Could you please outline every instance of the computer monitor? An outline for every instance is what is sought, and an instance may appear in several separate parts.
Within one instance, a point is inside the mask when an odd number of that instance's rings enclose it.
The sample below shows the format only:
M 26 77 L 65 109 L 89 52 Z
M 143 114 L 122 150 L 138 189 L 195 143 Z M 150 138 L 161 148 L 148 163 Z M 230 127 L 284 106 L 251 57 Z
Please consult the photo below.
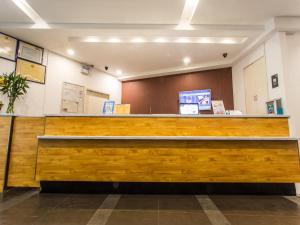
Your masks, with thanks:
M 179 93 L 179 104 L 198 104 L 198 107 L 200 111 L 203 110 L 211 110 L 211 90 L 209 89 L 205 90 L 200 90 L 188 91 L 184 91 Z

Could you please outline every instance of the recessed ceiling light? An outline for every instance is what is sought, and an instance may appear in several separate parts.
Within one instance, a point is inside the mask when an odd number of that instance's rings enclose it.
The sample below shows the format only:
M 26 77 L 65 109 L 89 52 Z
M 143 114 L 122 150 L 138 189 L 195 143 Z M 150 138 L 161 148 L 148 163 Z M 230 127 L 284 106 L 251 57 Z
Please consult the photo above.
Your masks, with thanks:
M 199 1 L 200 0 L 186 0 L 185 4 L 181 17 L 181 19 L 176 29 L 188 30 L 192 29 L 191 25 L 190 24 L 191 22 L 198 5 Z
M 84 37 L 84 42 L 95 43 L 101 42 L 101 39 L 99 37 L 93 36 L 89 36 L 85 38 Z
M 42 28 L 44 29 L 49 28 L 48 24 L 44 21 L 34 9 L 28 4 L 26 0 L 11 0 L 12 2 L 16 4 L 16 6 L 20 8 L 35 24 L 32 28 Z
M 213 38 L 203 37 L 204 38 L 199 38 L 198 43 L 207 44 L 215 43 L 215 40 Z
M 137 38 L 133 38 L 131 41 L 131 42 L 136 43 L 141 43 L 145 42 L 145 39 L 138 37 Z
M 159 37 L 161 38 L 156 38 L 154 41 L 154 42 L 159 43 L 165 43 L 169 41 L 165 38 Z
M 191 59 L 189 57 L 185 57 L 183 60 L 184 64 L 187 65 L 191 62 Z
M 236 40 L 229 38 L 225 38 L 221 40 L 221 43 L 224 44 L 236 44 L 237 43 Z
M 108 41 L 108 42 L 113 43 L 120 43 L 121 41 L 121 39 L 114 37 L 115 38 L 110 38 Z
M 209 37 L 189 36 L 177 37 L 175 38 L 170 36 L 168 37 L 159 37 L 155 38 L 147 37 L 122 37 L 124 38 L 115 37 L 109 38 L 105 37 L 91 36 L 79 37 L 73 36 L 75 37 L 69 37 L 69 41 L 72 42 L 84 42 L 107 43 L 147 43 L 184 43 L 207 44 L 243 44 L 249 38 L 245 37 Z
M 67 52 L 69 55 L 74 55 L 75 53 L 76 52 L 72 49 L 68 49 Z
M 122 70 L 118 69 L 116 72 L 117 75 L 122 75 L 123 74 Z
M 176 42 L 181 43 L 190 43 L 190 40 L 187 38 L 178 38 L 176 41 Z

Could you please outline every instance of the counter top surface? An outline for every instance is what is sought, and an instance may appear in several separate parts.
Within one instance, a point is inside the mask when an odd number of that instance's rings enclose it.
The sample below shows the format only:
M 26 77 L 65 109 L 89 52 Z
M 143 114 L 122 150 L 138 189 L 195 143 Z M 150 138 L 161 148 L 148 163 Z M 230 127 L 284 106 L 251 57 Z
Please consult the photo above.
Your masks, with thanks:
M 214 115 L 210 114 L 194 115 L 189 115 L 169 114 L 140 114 L 120 115 L 105 115 L 85 114 L 47 114 L 46 117 L 104 117 L 119 118 L 117 117 L 124 118 L 174 118 L 289 118 L 289 116 L 287 115 Z
M 236 137 L 228 136 L 230 137 L 222 136 L 38 136 L 39 141 L 40 140 L 192 140 L 201 140 L 206 141 L 204 140 L 221 141 L 236 141 L 234 140 L 241 141 L 296 141 L 300 140 L 300 138 L 294 137 L 242 137 L 238 136 Z
M 189 115 L 169 114 L 141 114 L 119 115 L 112 115 L 90 114 L 47 114 L 39 116 L 33 115 L 35 116 L 26 115 L 14 114 L 10 114 L 0 113 L 1 118 L 2 117 L 8 116 L 25 117 L 95 117 L 116 118 L 289 118 L 289 116 L 287 115 L 215 115 L 211 114 L 193 115 Z

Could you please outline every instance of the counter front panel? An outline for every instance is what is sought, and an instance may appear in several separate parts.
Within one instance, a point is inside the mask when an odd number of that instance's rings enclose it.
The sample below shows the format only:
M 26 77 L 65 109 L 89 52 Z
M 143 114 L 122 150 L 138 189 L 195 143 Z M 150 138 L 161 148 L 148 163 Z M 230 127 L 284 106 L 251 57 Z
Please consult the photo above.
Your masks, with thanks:
M 207 117 L 133 117 L 46 117 L 45 135 L 86 136 L 254 136 L 263 137 L 267 136 L 271 137 L 280 136 L 289 136 L 288 117 L 213 117 L 215 116 Z
M 37 179 L 44 181 L 103 181 L 126 182 L 223 182 L 256 183 L 289 183 L 300 182 L 300 171 L 298 153 L 298 141 L 294 140 L 288 141 L 271 141 L 258 140 L 254 141 L 222 140 L 211 141 L 163 140 L 58 140 L 40 140 L 37 174 Z

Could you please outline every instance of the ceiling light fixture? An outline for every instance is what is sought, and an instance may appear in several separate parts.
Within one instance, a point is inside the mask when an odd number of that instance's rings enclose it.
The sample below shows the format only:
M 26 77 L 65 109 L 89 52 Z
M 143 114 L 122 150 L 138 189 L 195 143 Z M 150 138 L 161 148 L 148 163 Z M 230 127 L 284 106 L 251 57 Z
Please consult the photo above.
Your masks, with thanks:
M 237 42 L 233 39 L 229 38 L 226 38 L 222 39 L 220 43 L 225 44 L 236 44 Z
M 122 70 L 119 70 L 119 68 L 116 72 L 117 75 L 119 76 L 123 74 Z
M 92 43 L 96 43 L 101 42 L 101 39 L 99 37 L 93 36 L 89 36 L 85 38 L 84 37 L 84 42 Z
M 169 41 L 165 38 L 159 37 L 161 38 L 156 38 L 154 41 L 154 42 L 159 43 L 165 43 Z
M 45 29 L 49 28 L 48 24 L 44 21 L 34 9 L 28 4 L 26 0 L 10 0 L 19 8 L 35 23 L 32 27 L 33 28 Z
M 72 49 L 68 49 L 67 52 L 68 54 L 73 56 L 75 53 L 76 52 Z
M 178 43 L 190 43 L 191 41 L 187 38 L 179 38 L 175 41 Z
M 131 41 L 131 42 L 136 43 L 142 43 L 146 42 L 145 39 L 138 37 L 137 38 L 133 38 Z
M 186 0 L 185 4 L 181 17 L 181 19 L 176 29 L 183 30 L 189 30 L 193 29 L 191 25 L 190 24 L 191 22 L 198 5 L 199 1 L 200 0 Z
M 113 43 L 120 43 L 121 41 L 121 39 L 114 37 L 115 38 L 110 38 L 108 41 L 108 42 Z
M 184 64 L 187 65 L 191 62 L 191 59 L 189 57 L 185 57 L 183 60 Z
M 249 39 L 246 37 L 201 37 L 197 36 L 175 37 L 175 38 L 170 36 L 168 37 L 141 37 L 128 36 L 120 38 L 118 37 L 113 37 L 111 38 L 103 36 L 89 36 L 79 37 L 73 36 L 75 37 L 69 37 L 69 41 L 72 42 L 96 43 L 152 43 L 183 43 L 206 44 L 242 44 Z
M 213 38 L 203 37 L 204 38 L 200 38 L 198 41 L 198 43 L 204 44 L 208 44 L 215 43 L 215 40 Z

